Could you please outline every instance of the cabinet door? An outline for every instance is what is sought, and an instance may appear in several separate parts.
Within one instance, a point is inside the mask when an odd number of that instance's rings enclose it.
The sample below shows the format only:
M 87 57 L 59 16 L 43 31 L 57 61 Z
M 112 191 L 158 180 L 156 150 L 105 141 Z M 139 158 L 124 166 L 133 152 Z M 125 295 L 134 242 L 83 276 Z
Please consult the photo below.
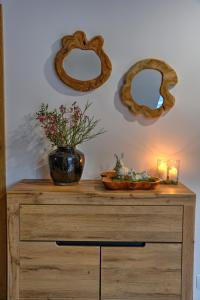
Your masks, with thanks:
M 56 300 L 60 299 L 71 300 L 99 300 L 99 284 L 100 262 L 100 249 L 97 247 L 89 247 L 57 246 L 56 243 L 44 242 L 46 243 L 38 242 L 28 243 L 20 243 L 20 267 L 19 298 L 22 299 L 41 300 L 46 299 Z
M 102 248 L 101 253 L 101 300 L 109 300 L 129 300 L 181 300 L 181 244 L 172 244 L 164 243 L 160 244 L 154 243 L 148 243 L 143 247 L 116 247 Z

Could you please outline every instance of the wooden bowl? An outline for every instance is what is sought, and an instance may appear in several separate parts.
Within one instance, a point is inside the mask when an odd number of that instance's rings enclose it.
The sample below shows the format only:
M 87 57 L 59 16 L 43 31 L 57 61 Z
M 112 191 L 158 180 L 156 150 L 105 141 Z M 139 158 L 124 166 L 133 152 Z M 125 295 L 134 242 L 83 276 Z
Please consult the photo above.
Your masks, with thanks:
M 109 171 L 101 173 L 101 178 L 104 185 L 107 189 L 114 190 L 127 190 L 131 189 L 136 190 L 146 190 L 153 189 L 160 183 L 160 179 L 156 177 L 152 177 L 152 181 L 137 181 L 133 182 L 127 181 L 113 181 L 112 178 L 113 177 L 117 174 L 116 173 L 115 171 Z

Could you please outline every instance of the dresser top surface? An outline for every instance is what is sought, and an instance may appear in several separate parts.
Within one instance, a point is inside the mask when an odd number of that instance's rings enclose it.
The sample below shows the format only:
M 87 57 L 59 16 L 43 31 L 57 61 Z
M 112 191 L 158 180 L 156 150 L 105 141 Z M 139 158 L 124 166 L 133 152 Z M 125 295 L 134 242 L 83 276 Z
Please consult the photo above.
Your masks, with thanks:
M 40 180 L 36 179 L 30 180 L 26 179 L 18 182 L 9 189 L 8 190 L 8 194 L 19 194 L 23 193 L 27 194 L 40 193 L 58 193 L 77 194 L 81 194 L 98 196 L 125 197 L 150 198 L 165 197 L 170 196 L 174 198 L 190 197 L 194 198 L 195 194 L 189 189 L 184 185 L 180 183 L 177 185 L 171 185 L 161 184 L 157 186 L 154 190 L 116 190 L 114 191 L 110 190 L 106 190 L 100 180 L 80 180 L 79 184 L 64 186 L 57 186 L 53 184 L 51 180 Z

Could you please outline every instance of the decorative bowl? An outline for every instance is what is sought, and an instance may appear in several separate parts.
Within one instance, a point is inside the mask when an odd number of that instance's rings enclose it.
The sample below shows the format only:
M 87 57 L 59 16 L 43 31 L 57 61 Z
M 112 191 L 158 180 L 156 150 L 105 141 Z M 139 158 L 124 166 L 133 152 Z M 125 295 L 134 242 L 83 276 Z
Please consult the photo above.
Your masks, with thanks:
M 115 171 L 108 171 L 106 172 L 101 173 L 101 178 L 104 185 L 107 189 L 112 190 L 130 190 L 128 189 L 137 190 L 146 190 L 153 189 L 160 183 L 160 179 L 156 177 L 152 177 L 149 181 L 145 180 L 135 181 L 116 180 L 118 181 L 113 180 L 113 177 L 117 176 Z M 151 180 L 152 178 L 152 182 Z

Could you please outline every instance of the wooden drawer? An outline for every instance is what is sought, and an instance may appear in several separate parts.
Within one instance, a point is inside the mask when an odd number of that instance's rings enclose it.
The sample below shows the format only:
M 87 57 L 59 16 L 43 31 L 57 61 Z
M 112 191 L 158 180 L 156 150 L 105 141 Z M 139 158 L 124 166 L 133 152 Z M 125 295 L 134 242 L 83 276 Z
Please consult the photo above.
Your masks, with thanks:
M 96 247 L 60 247 L 52 242 L 39 242 L 29 243 L 25 242 L 20 244 L 20 260 L 19 283 L 19 299 L 29 300 L 47 299 L 56 300 L 60 299 L 87 300 L 99 300 L 100 248 Z
M 88 205 L 21 205 L 20 210 L 20 240 L 55 241 L 59 240 L 72 241 L 92 241 L 99 240 L 106 241 L 137 241 L 170 242 L 182 242 L 182 220 L 183 206 L 110 206 Z
M 116 300 L 181 300 L 181 258 L 182 244 L 173 244 L 169 243 L 165 244 L 153 243 L 147 243 L 145 247 L 127 248 L 106 248 L 102 247 L 101 252 L 101 300 L 108 300 L 113 299 Z

